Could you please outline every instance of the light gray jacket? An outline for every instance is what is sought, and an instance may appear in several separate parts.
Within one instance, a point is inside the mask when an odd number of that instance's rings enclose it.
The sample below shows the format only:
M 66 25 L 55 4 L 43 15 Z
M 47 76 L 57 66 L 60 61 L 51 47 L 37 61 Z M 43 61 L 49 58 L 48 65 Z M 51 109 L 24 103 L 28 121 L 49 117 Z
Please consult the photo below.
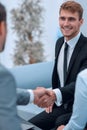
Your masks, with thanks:
M 29 102 L 30 97 L 29 92 L 25 89 L 17 88 L 17 103 L 16 101 L 17 105 L 27 105 Z
M 1 65 L 0 66 L 0 130 L 21 130 L 20 123 L 17 116 L 16 101 L 17 100 L 16 97 L 17 97 L 16 94 L 16 86 L 14 78 L 8 70 Z

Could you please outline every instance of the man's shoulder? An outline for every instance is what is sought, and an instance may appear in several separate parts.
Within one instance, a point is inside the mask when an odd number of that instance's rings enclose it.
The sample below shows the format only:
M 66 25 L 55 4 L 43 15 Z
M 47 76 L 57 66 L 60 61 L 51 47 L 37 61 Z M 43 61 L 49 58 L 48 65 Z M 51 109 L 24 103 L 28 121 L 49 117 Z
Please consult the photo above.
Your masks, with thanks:
M 5 78 L 8 77 L 9 79 L 9 77 L 13 79 L 14 79 L 14 78 L 10 71 L 8 70 L 10 69 L 8 69 L 4 66 L 1 64 L 0 65 L 0 76 Z
M 87 41 L 87 37 L 81 33 L 80 39 L 81 38 L 86 41 Z
M 63 42 L 64 41 L 64 37 L 62 36 L 61 38 L 60 36 L 57 40 L 57 44 L 59 42 Z
M 8 69 L 4 66 L 1 64 L 0 65 L 0 72 L 2 73 L 6 73 L 4 72 L 10 73 Z
M 0 73 L 8 72 L 7 71 L 7 70 L 1 63 L 0 65 Z

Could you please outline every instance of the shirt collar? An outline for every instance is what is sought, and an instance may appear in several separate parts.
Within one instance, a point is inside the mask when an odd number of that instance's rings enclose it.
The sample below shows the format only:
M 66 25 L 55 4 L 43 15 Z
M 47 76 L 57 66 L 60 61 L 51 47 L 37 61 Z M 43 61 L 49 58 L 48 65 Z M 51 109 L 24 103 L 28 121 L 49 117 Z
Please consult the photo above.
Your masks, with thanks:
M 70 48 L 74 48 L 78 41 L 81 34 L 81 32 L 79 32 L 78 35 L 77 35 L 66 43 L 68 44 Z M 65 42 L 67 41 L 65 40 L 64 40 Z

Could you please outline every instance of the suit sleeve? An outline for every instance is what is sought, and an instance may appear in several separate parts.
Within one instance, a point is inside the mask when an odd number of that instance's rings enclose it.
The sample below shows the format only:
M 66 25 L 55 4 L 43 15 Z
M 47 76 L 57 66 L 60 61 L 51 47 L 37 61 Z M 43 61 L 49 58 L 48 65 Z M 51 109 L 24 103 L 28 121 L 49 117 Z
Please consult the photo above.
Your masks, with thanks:
M 27 105 L 28 104 L 30 100 L 30 96 L 29 92 L 25 89 L 17 88 L 17 103 L 16 101 L 17 105 Z

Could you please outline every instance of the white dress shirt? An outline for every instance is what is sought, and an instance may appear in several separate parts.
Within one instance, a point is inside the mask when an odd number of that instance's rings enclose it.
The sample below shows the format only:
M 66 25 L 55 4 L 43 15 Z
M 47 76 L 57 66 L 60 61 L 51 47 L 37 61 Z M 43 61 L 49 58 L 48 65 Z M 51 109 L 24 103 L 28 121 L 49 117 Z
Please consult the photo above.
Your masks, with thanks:
M 63 41 L 65 41 L 64 44 L 63 44 L 59 54 L 58 59 L 57 69 L 59 76 L 61 87 L 64 87 L 64 81 L 63 77 L 65 77 L 63 75 L 64 71 L 63 73 L 63 68 L 64 54 L 64 48 L 66 40 Z M 81 34 L 79 31 L 78 35 L 71 39 L 72 40 L 67 41 L 68 46 L 69 44 L 67 55 L 67 60 L 68 64 L 67 62 L 67 68 L 68 68 L 70 60 L 71 57 L 74 49 L 78 41 Z M 59 106 L 62 104 L 62 95 L 59 89 L 57 88 L 53 90 L 55 92 L 57 101 L 56 100 L 56 105 Z
M 87 69 L 86 69 L 81 72 L 80 73 L 77 78 L 76 87 L 75 94 L 75 98 L 73 108 L 73 112 L 71 118 L 69 122 L 65 127 L 64 130 L 83 130 L 87 122 Z

